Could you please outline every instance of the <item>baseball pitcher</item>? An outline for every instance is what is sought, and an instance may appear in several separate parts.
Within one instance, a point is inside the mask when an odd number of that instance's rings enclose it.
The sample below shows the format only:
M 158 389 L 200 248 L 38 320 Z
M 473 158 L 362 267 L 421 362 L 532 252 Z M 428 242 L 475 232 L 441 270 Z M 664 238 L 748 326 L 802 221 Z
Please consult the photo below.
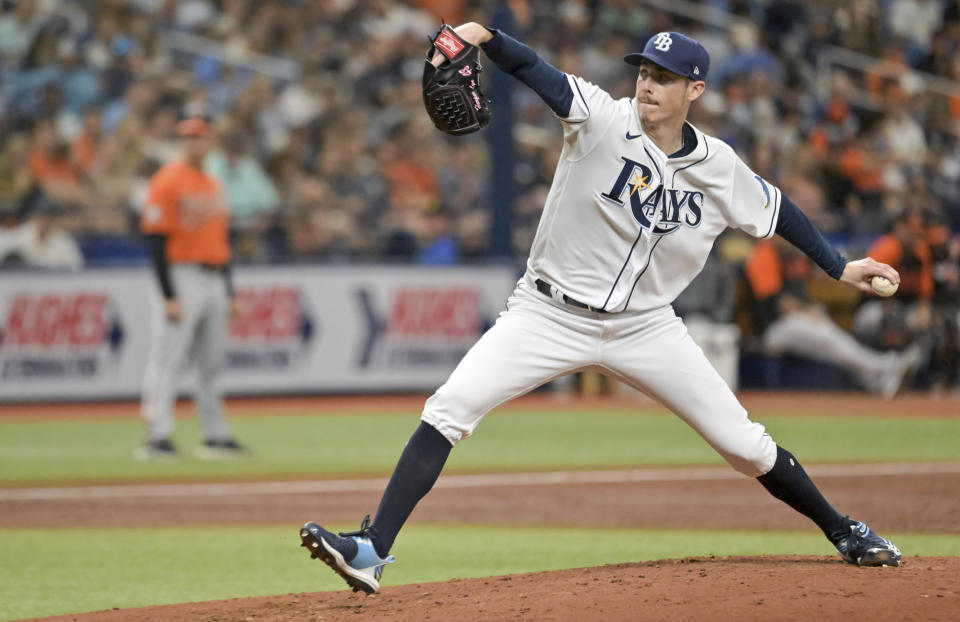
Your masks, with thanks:
M 229 214 L 218 182 L 203 171 L 203 160 L 212 145 L 212 128 L 204 119 L 190 117 L 177 125 L 183 157 L 162 167 L 150 181 L 146 203 L 141 216 L 141 227 L 149 245 L 161 300 L 156 300 L 149 356 L 144 376 L 141 413 L 146 425 L 146 438 L 136 455 L 142 459 L 177 458 L 178 452 L 170 439 L 174 424 L 172 408 L 176 393 L 176 373 L 189 353 L 197 365 L 195 404 L 205 440 L 196 453 L 201 458 L 213 458 L 243 455 L 246 449 L 234 440 L 222 413 L 222 395 L 219 379 L 224 353 L 228 314 L 234 310 L 229 261 L 228 228 Z
M 670 304 L 702 269 L 715 238 L 730 226 L 762 239 L 778 234 L 802 250 L 834 278 L 867 292 L 874 274 L 898 282 L 898 272 L 869 258 L 847 262 L 823 237 L 777 186 L 755 174 L 726 144 L 685 122 L 690 105 L 705 91 L 709 70 L 709 55 L 698 42 L 677 32 L 662 32 L 649 39 L 641 53 L 628 54 L 623 60 L 639 68 L 634 97 L 617 99 L 591 83 L 550 66 L 530 48 L 500 32 L 470 22 L 454 30 L 445 26 L 433 42 L 424 79 L 425 106 L 438 128 L 453 134 L 484 126 L 484 99 L 477 95 L 475 56 L 463 51 L 479 45 L 491 61 L 535 91 L 558 117 L 565 140 L 524 274 L 495 325 L 468 352 L 444 385 L 426 402 L 421 423 L 409 441 L 382 498 L 372 525 L 366 518 L 359 531 L 337 535 L 310 521 L 299 531 L 303 546 L 330 566 L 354 589 L 375 593 L 395 537 L 419 500 L 432 488 L 453 446 L 471 434 L 487 411 L 552 379 L 592 365 L 659 400 L 700 434 L 734 469 L 757 480 L 772 494 L 815 522 L 847 562 L 866 566 L 899 565 L 900 550 L 862 523 L 839 514 L 823 497 L 795 457 L 754 422 L 690 336 Z

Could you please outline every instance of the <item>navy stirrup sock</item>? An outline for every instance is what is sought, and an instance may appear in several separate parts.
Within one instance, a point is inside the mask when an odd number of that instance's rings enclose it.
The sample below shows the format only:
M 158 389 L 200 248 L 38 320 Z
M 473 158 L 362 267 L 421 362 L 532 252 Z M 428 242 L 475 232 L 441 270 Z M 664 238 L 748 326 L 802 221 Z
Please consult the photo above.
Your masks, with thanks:
M 816 523 L 834 545 L 849 534 L 847 527 L 849 521 L 835 510 L 825 499 L 794 456 L 789 451 L 777 446 L 777 457 L 774 467 L 767 473 L 756 478 L 771 494 Z
M 398 533 L 418 502 L 430 491 L 437 479 L 452 449 L 451 443 L 433 427 L 422 421 L 407 444 L 383 495 L 374 520 L 368 532 L 375 550 L 380 557 L 386 557 Z

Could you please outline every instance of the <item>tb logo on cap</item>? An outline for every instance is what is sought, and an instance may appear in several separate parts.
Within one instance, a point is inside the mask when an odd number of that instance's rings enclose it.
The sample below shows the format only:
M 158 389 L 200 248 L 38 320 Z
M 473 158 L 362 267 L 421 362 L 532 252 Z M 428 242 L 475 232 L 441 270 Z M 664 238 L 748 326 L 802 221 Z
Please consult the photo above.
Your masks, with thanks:
M 667 52 L 670 48 L 673 42 L 668 32 L 663 32 L 658 34 L 654 40 L 654 43 L 657 49 L 663 52 Z

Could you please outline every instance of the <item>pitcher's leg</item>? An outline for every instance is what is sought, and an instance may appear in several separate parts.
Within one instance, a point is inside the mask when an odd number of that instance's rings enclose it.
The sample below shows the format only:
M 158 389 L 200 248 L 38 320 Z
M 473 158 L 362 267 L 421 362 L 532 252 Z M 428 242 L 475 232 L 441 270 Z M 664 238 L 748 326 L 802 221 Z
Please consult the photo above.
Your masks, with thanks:
M 540 294 L 523 294 L 512 297 L 509 310 L 500 317 L 496 323 L 467 353 L 444 384 L 426 402 L 421 419 L 439 431 L 451 444 L 455 444 L 472 433 L 484 415 L 498 405 L 524 394 L 554 378 L 559 377 L 596 362 L 597 342 L 601 328 L 600 323 L 559 309 L 534 297 Z
M 768 472 L 758 477 L 758 481 L 776 498 L 786 503 L 815 522 L 831 542 L 836 543 L 843 539 L 847 531 L 847 521 L 829 504 L 816 487 L 796 458 L 789 451 L 777 446 L 777 459 L 773 468 Z
M 776 445 L 760 424 L 750 421 L 745 410 L 690 336 L 679 319 L 664 316 L 660 327 L 645 336 L 646 350 L 642 352 L 626 338 L 605 356 L 605 363 L 638 388 L 653 395 L 690 425 L 738 471 L 756 478 L 773 495 L 816 523 L 845 559 L 863 565 L 898 564 L 900 553 L 893 544 L 871 532 L 866 527 L 839 514 L 825 499 L 794 456 Z M 858 533 L 860 526 L 866 531 Z
M 471 433 L 484 415 L 495 406 L 524 393 L 553 378 L 595 362 L 601 322 L 558 309 L 520 287 L 510 301 L 507 310 L 468 352 L 447 381 L 426 403 L 422 416 L 422 421 L 405 448 L 383 495 L 372 527 L 365 519 L 360 531 L 338 536 L 311 522 L 305 523 L 300 533 L 303 545 L 333 568 L 354 589 L 372 593 L 378 590 L 381 568 L 394 559 L 388 553 L 397 535 L 419 501 L 434 485 L 454 444 Z
M 772 468 L 776 459 L 776 445 L 762 425 L 752 421 L 731 390 L 687 332 L 681 320 L 669 310 L 657 312 L 659 316 L 647 318 L 647 327 L 610 340 L 604 347 L 603 364 L 632 386 L 651 395 L 680 417 L 697 432 L 737 470 L 751 477 L 759 476 Z
M 381 557 L 386 557 L 403 525 L 421 499 L 430 491 L 438 478 L 453 447 L 448 440 L 433 427 L 425 422 L 421 422 L 404 449 L 381 499 L 373 524 L 370 528 L 370 537 L 377 553 Z
M 551 379 L 594 362 L 600 323 L 573 315 L 525 294 L 512 297 L 509 309 L 496 323 L 468 352 L 445 383 L 427 402 L 423 411 L 421 425 L 404 451 L 382 499 L 370 532 L 377 551 L 381 558 L 388 553 L 398 533 L 417 503 L 433 486 L 453 445 L 471 434 L 484 415 L 498 405 L 527 392 Z
M 874 532 L 863 523 L 840 515 L 824 498 L 798 461 L 789 451 L 778 446 L 776 463 L 772 469 L 757 479 L 770 493 L 813 521 L 837 549 L 844 561 L 863 566 L 899 565 L 901 554 L 896 545 Z

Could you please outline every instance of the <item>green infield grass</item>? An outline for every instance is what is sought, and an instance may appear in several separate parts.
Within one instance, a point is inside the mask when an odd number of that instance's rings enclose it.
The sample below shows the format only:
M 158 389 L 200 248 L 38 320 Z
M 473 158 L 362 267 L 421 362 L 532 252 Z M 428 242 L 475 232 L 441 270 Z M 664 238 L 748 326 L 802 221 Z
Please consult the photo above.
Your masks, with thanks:
M 0 620 L 105 609 L 265 595 L 344 589 L 346 585 L 322 563 L 311 559 L 300 545 L 296 527 L 268 527 L 75 529 L 3 529 L 0 533 Z M 766 555 L 790 554 L 834 555 L 833 549 L 818 533 L 651 530 L 410 526 L 394 547 L 399 562 L 385 570 L 384 586 L 687 556 Z M 917 535 L 890 534 L 907 555 L 960 555 L 960 535 Z
M 244 461 L 202 462 L 191 456 L 200 438 L 194 419 L 179 420 L 174 439 L 185 452 L 180 463 L 141 463 L 132 458 L 143 431 L 138 420 L 53 420 L 0 422 L 0 485 L 101 480 L 288 477 L 389 474 L 406 441 L 418 424 L 418 414 L 360 414 L 340 415 L 270 415 L 237 417 L 232 421 L 238 438 L 255 449 L 255 457 Z M 490 414 L 473 437 L 463 441 L 453 453 L 447 472 L 630 467 L 634 466 L 721 464 L 721 460 L 703 440 L 675 416 L 649 411 L 531 413 L 512 411 L 507 407 Z M 836 417 L 798 418 L 754 414 L 754 419 L 766 425 L 776 440 L 807 463 L 891 461 L 960 460 L 960 419 L 935 419 Z

